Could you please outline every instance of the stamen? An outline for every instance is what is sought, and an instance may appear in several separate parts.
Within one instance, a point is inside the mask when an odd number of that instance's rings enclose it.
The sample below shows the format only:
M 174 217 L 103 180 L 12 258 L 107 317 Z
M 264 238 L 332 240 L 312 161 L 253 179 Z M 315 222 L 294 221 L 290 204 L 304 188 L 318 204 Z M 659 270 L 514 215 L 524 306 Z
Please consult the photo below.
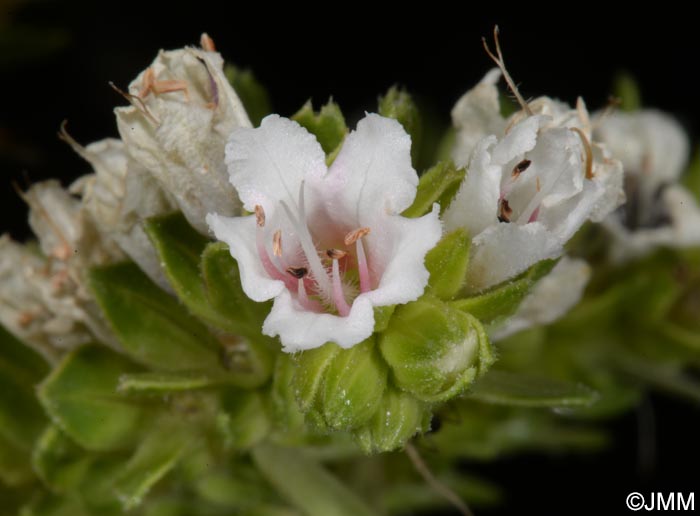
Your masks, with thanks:
M 288 273 L 292 276 L 297 279 L 303 279 L 308 273 L 308 269 L 304 267 L 288 267 L 286 270 L 287 274 Z
M 336 254 L 331 255 L 331 251 L 339 251 L 337 250 L 330 250 L 326 254 L 333 259 L 332 266 L 332 287 L 333 301 L 337 309 L 340 316 L 345 317 L 350 313 L 350 307 L 347 303 L 344 296 L 339 270 L 339 264 L 338 259 L 333 257 Z M 340 251 L 338 252 L 342 253 L 341 257 L 346 255 L 347 253 Z
M 511 219 L 510 218 L 513 212 L 512 208 L 509 205 L 508 200 L 504 198 L 499 201 L 499 211 L 498 218 L 499 222 L 511 223 Z
M 337 260 L 341 259 L 347 255 L 347 252 L 337 249 L 328 249 L 327 251 L 326 249 L 326 254 L 329 258 L 333 260 Z
M 368 292 L 371 290 L 370 279 L 367 261 L 363 246 L 362 239 L 358 238 L 356 241 L 356 250 L 360 283 L 360 289 L 362 293 Z
M 528 169 L 531 164 L 531 160 L 525 159 L 522 160 L 522 161 L 517 164 L 514 168 L 512 172 L 512 178 L 515 179 L 522 173 L 526 170 Z
M 362 227 L 352 231 L 347 234 L 344 239 L 344 243 L 348 246 L 353 244 L 358 240 L 370 233 L 370 228 L 366 227 Z
M 207 33 L 202 33 L 200 40 L 200 45 L 203 49 L 207 51 L 213 52 L 217 51 L 213 40 Z
M 595 177 L 592 169 L 593 163 L 593 157 L 592 150 L 590 142 L 584 132 L 580 128 L 574 127 L 570 129 L 577 133 L 581 139 L 584 148 L 585 156 L 585 178 L 591 180 Z
M 273 235 L 273 254 L 278 257 L 282 257 L 282 239 L 281 230 L 277 230 Z
M 266 219 L 265 215 L 265 211 L 261 205 L 256 205 L 254 209 L 256 218 L 257 226 L 260 227 L 264 227 Z
M 541 185 L 540 178 L 538 175 L 536 178 L 536 191 L 539 193 L 541 190 Z

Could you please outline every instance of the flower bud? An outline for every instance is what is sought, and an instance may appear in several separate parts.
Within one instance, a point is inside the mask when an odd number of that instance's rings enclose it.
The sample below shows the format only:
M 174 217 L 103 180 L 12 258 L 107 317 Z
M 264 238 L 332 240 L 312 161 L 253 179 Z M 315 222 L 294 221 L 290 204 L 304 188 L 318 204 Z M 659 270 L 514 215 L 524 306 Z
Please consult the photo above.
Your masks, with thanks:
M 389 326 L 379 338 L 380 351 L 391 368 L 394 384 L 424 401 L 443 401 L 451 398 L 463 391 L 474 379 L 488 368 L 494 359 L 488 338 L 480 322 L 469 314 L 456 309 L 427 294 L 417 301 L 397 308 Z
M 412 396 L 389 387 L 385 392 L 379 405 L 373 416 L 368 422 L 355 432 L 355 437 L 358 443 L 365 453 L 376 453 L 392 451 L 403 446 L 415 434 L 425 431 L 429 427 L 430 419 L 430 412 L 425 404 L 417 400 Z

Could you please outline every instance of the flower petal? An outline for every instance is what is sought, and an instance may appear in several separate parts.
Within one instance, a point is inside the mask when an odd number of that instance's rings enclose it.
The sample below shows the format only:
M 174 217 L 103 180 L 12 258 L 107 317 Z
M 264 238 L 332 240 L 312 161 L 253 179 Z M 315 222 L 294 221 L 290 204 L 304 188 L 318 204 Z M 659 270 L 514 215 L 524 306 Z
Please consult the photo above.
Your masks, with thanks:
M 285 352 L 293 352 L 315 348 L 332 341 L 344 348 L 349 348 L 367 338 L 372 334 L 374 327 L 374 313 L 372 303 L 366 294 L 358 296 L 353 303 L 350 313 L 345 317 L 324 313 L 319 313 L 308 311 L 296 302 L 288 290 L 284 289 L 275 299 L 272 309 L 263 325 L 263 333 L 269 336 L 279 336 Z
M 265 270 L 256 248 L 256 234 L 257 230 L 255 216 L 239 217 L 227 217 L 209 213 L 206 218 L 207 224 L 218 240 L 225 242 L 229 245 L 231 256 L 238 262 L 241 280 L 241 285 L 246 295 L 257 302 L 266 301 L 278 295 L 286 288 L 283 281 L 271 279 Z
M 555 235 L 548 231 L 544 225 L 538 222 L 534 222 L 525 225 L 509 224 L 503 223 L 490 227 L 473 239 L 467 284 L 474 291 L 480 290 L 502 282 L 513 277 L 539 261 L 546 259 L 552 259 L 562 255 L 564 242 Z
M 226 162 L 230 177 L 230 181 L 237 190 L 246 210 L 253 211 L 256 205 L 262 205 L 268 215 L 272 214 L 280 201 L 284 201 L 292 209 L 296 206 L 301 185 L 305 178 L 319 178 L 326 174 L 325 155 L 316 138 L 296 122 L 274 115 L 270 115 L 263 119 L 259 128 L 238 128 L 233 131 L 226 146 Z
M 412 166 L 410 153 L 411 139 L 398 121 L 375 114 L 367 114 L 365 118 L 358 122 L 357 129 L 347 136 L 341 150 L 333 163 L 325 180 L 327 192 L 334 193 L 325 199 L 330 211 L 342 211 L 339 216 L 354 220 L 357 224 L 366 225 L 366 221 L 378 212 L 395 214 L 401 212 L 410 206 L 415 198 L 418 181 L 418 177 Z

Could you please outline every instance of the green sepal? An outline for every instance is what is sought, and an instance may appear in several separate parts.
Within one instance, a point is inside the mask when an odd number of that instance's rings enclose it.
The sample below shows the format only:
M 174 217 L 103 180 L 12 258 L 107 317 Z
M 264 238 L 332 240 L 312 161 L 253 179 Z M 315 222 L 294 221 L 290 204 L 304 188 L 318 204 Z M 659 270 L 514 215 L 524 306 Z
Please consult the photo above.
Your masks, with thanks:
M 334 343 L 327 343 L 318 348 L 303 351 L 294 357 L 295 366 L 295 370 L 293 382 L 294 393 L 300 409 L 305 413 L 313 409 L 318 399 L 328 368 L 336 356 L 342 349 Z
M 219 344 L 203 324 L 194 317 L 175 299 L 160 289 L 132 262 L 91 269 L 89 275 L 89 283 L 95 298 L 127 354 L 138 362 L 157 370 L 175 371 L 190 370 L 222 370 L 218 354 Z
M 64 432 L 84 448 L 95 450 L 109 450 L 125 446 L 137 438 L 141 427 L 148 419 L 145 411 L 117 392 L 118 379 L 122 374 L 137 371 L 137 367 L 123 357 L 104 347 L 92 346 L 84 346 L 68 354 L 64 358 L 38 388 L 38 397 L 47 414 Z
M 471 239 L 464 229 L 458 229 L 444 236 L 433 249 L 428 252 L 425 258 L 425 265 L 430 274 L 427 291 L 440 299 L 447 300 L 454 298 L 461 290 L 465 283 L 468 265 Z
M 685 173 L 682 177 L 682 184 L 691 191 L 697 203 L 700 203 L 700 146 L 697 146 L 691 160 Z
M 177 426 L 177 421 L 165 420 L 154 426 L 154 431 L 142 441 L 136 451 L 124 466 L 115 480 L 114 489 L 124 511 L 128 511 L 138 506 L 142 503 L 145 496 L 153 486 L 172 470 L 183 455 L 197 443 L 197 436 L 187 429 Z M 158 431 L 162 428 L 168 431 Z
M 430 412 L 427 404 L 420 401 L 411 395 L 393 388 L 387 388 L 384 393 L 381 402 L 368 422 L 354 432 L 355 438 L 361 448 L 365 453 L 370 454 L 387 452 L 402 448 L 411 437 L 428 429 L 430 421 Z
M 379 336 L 379 344 L 382 355 L 390 367 L 394 384 L 400 388 L 427 402 L 445 401 L 461 393 L 494 362 L 494 357 L 489 340 L 480 322 L 473 316 L 455 309 L 431 295 L 425 295 L 417 301 L 398 307 L 388 329 Z
M 450 161 L 441 161 L 423 174 L 420 178 L 415 199 L 412 205 L 401 214 L 406 217 L 413 218 L 419 217 L 429 212 L 437 201 L 440 205 L 440 213 L 442 214 L 452 201 L 458 190 L 465 176 L 465 169 L 457 169 L 455 165 Z
M 217 416 L 217 427 L 224 439 L 224 443 L 227 448 L 237 450 L 243 450 L 248 449 L 264 440 L 270 431 L 271 424 L 264 398 L 260 392 L 228 388 L 221 393 L 221 411 Z
M 226 64 L 224 68 L 224 73 L 228 81 L 239 97 L 254 127 L 259 126 L 262 119 L 267 115 L 272 112 L 271 102 L 267 90 L 257 79 L 250 69 L 241 69 L 232 64 Z
M 296 396 L 293 387 L 297 370 L 297 365 L 292 355 L 285 353 L 278 353 L 273 375 L 272 385 L 270 395 L 272 414 L 271 420 L 274 424 L 276 430 L 280 430 L 284 434 L 290 434 L 303 428 L 305 424 L 305 418 L 297 402 Z
M 513 279 L 495 286 L 474 296 L 450 302 L 451 306 L 459 310 L 469 313 L 478 319 L 485 325 L 507 317 L 513 314 L 538 281 L 548 274 L 556 264 L 558 260 L 544 260 L 534 265 L 520 275 Z
M 253 510 L 256 515 L 260 509 L 271 502 L 276 498 L 274 493 L 255 468 L 245 463 L 236 463 L 228 470 L 216 470 L 208 472 L 195 480 L 195 488 L 197 493 L 202 499 L 219 507 L 237 510 Z
M 342 482 L 301 450 L 288 447 L 280 447 L 267 444 L 258 446 L 252 450 L 252 456 L 255 464 L 270 484 L 295 507 L 308 516 L 371 516 L 376 514 Z
M 64 492 L 76 489 L 84 479 L 95 458 L 71 440 L 56 425 L 49 425 L 39 439 L 33 452 L 32 459 L 32 467 L 45 485 L 55 492 Z
M 619 110 L 624 111 L 631 112 L 639 110 L 642 106 L 641 93 L 637 82 L 633 76 L 626 72 L 619 72 L 614 80 L 613 89 L 615 98 L 619 100 Z
M 319 393 L 320 411 L 327 426 L 335 430 L 347 430 L 361 426 L 372 416 L 381 400 L 387 381 L 387 368 L 378 351 L 374 336 L 348 349 L 340 350 L 334 357 L 323 374 L 323 385 Z
M 469 397 L 482 402 L 515 406 L 534 407 L 587 407 L 596 402 L 599 396 L 596 391 L 580 383 L 574 383 L 543 377 L 497 370 L 491 370 L 476 382 L 470 392 Z
M 318 113 L 314 112 L 311 101 L 307 101 L 301 109 L 291 117 L 294 120 L 311 133 L 315 135 L 326 155 L 334 157 L 334 153 L 340 146 L 348 131 L 344 117 L 340 108 L 336 103 L 331 100 L 324 105 Z
M 411 155 L 414 166 L 416 166 L 422 145 L 423 129 L 420 113 L 411 95 L 403 89 L 396 86 L 392 86 L 383 97 L 379 97 L 378 108 L 378 114 L 382 116 L 395 119 L 400 123 L 411 138 Z
M 6 441 L 8 455 L 11 448 L 16 448 L 16 453 L 28 452 L 43 429 L 47 421 L 34 393 L 35 385 L 39 383 L 49 371 L 48 365 L 41 356 L 22 343 L 0 325 L 0 438 Z
M 373 332 L 377 333 L 381 333 L 387 328 L 393 314 L 396 308 L 396 305 L 389 305 L 385 306 L 374 306 L 374 317 L 375 323 Z

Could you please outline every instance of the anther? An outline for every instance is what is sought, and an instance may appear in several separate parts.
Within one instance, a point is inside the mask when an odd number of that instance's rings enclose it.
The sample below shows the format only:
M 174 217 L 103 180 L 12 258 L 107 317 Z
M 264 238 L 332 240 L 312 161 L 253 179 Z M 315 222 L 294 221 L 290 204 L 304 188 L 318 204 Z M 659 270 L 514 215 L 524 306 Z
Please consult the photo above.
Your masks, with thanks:
M 512 207 L 511 209 L 507 200 L 504 198 L 499 201 L 499 211 L 498 218 L 499 222 L 503 222 L 507 223 L 511 222 L 510 218 L 513 212 Z
M 346 256 L 347 252 L 337 249 L 328 249 L 327 251 L 326 249 L 326 254 L 330 259 L 335 260 L 339 260 Z
M 286 272 L 292 276 L 297 279 L 301 279 L 305 277 L 308 273 L 308 269 L 305 267 L 287 267 Z
M 273 235 L 273 242 L 272 249 L 274 255 L 279 257 L 282 256 L 282 239 L 281 230 L 277 230 Z
M 516 178 L 522 173 L 526 170 L 528 169 L 531 164 L 531 160 L 525 159 L 522 160 L 522 161 L 517 164 L 514 168 L 512 172 L 512 178 Z
M 265 212 L 262 206 L 260 205 L 255 205 L 254 211 L 255 213 L 256 220 L 258 227 L 264 227 L 266 218 L 265 217 Z
M 365 236 L 370 233 L 370 228 L 366 227 L 362 227 L 354 230 L 350 232 L 345 236 L 344 241 L 345 245 L 349 246 L 355 243 L 359 239 Z
M 200 40 L 200 45 L 204 50 L 212 52 L 216 51 L 216 48 L 213 39 L 206 33 L 202 33 Z

